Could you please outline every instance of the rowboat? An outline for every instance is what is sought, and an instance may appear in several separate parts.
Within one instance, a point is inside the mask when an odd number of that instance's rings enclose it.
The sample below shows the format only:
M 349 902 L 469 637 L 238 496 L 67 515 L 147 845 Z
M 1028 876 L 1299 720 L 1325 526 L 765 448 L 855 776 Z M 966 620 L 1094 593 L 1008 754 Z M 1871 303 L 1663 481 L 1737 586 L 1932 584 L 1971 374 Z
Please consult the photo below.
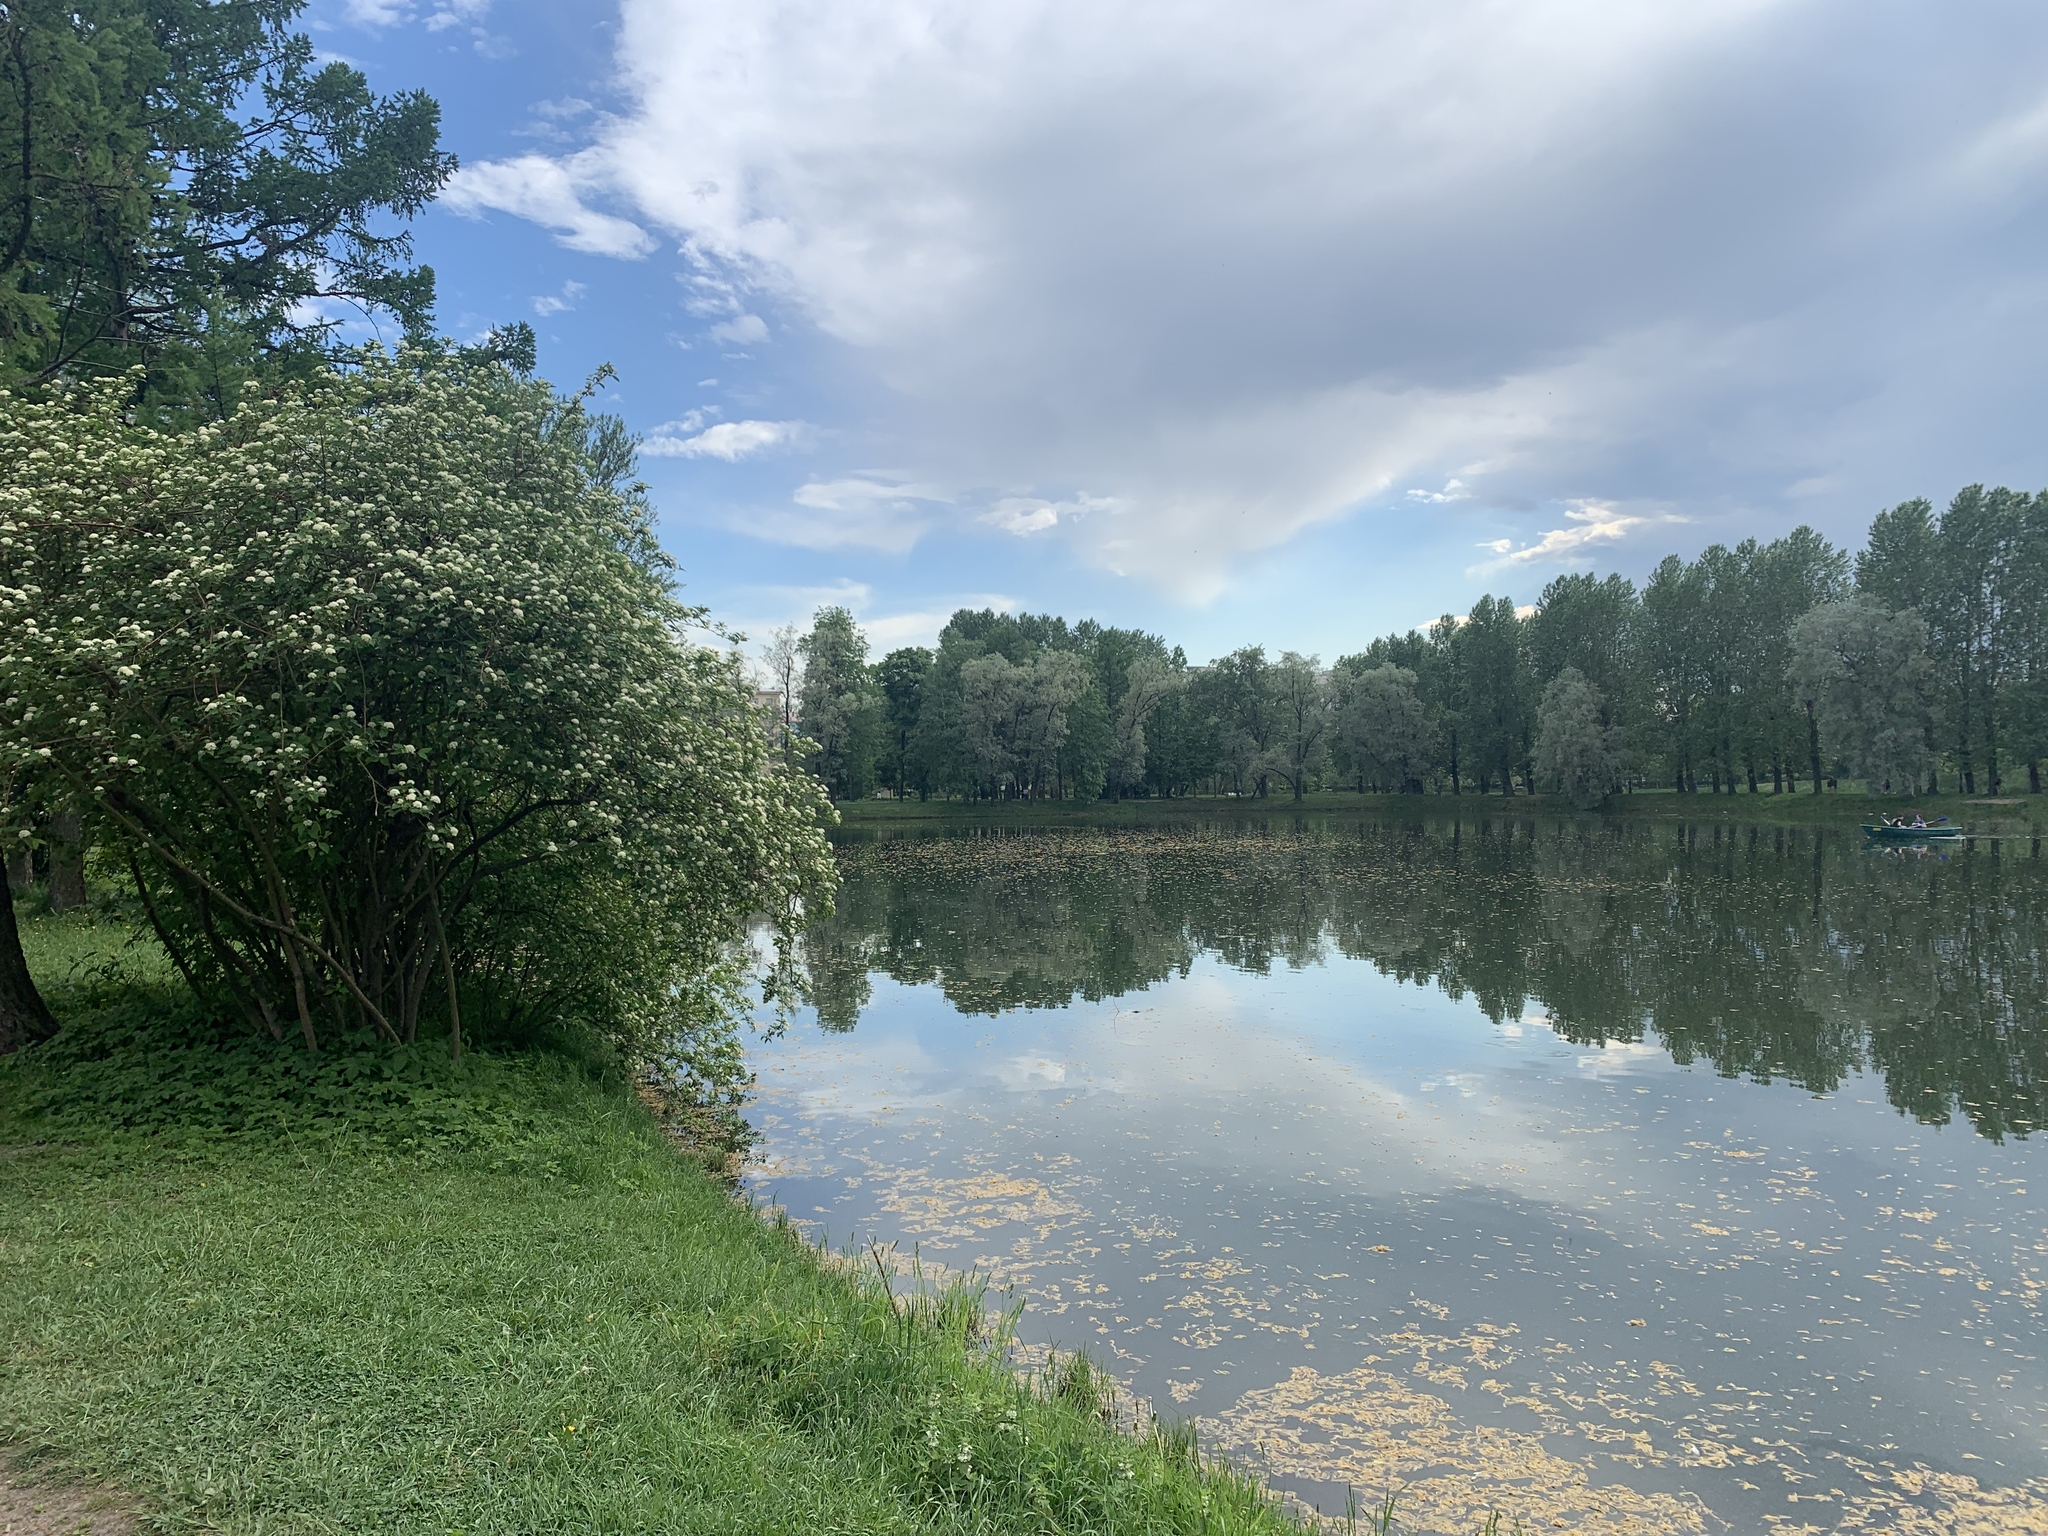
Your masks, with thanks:
M 1864 824 L 1862 829 L 1871 840 L 1893 842 L 1910 842 L 1928 840 L 1947 840 L 1960 839 L 1965 835 L 1961 827 L 1945 823 L 1937 825 L 1905 826 L 1878 824 Z

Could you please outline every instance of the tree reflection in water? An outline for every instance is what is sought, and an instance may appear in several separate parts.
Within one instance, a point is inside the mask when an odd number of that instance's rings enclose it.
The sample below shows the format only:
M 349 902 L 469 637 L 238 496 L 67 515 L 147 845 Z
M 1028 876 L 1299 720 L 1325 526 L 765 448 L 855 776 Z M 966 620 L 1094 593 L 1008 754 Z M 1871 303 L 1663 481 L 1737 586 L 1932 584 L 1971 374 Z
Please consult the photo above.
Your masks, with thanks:
M 809 935 L 805 964 L 811 1000 L 826 1028 L 854 1029 L 874 974 L 939 988 L 957 1010 L 973 1015 L 1115 997 L 1186 972 L 1205 954 L 1245 971 L 1317 964 L 1334 952 L 1475 1003 L 1496 1023 L 1542 1015 L 1560 1036 L 1580 1044 L 1653 1041 L 1679 1063 L 1708 1062 L 1724 1075 L 1830 1093 L 1859 1071 L 1881 1076 L 1890 1103 L 1925 1124 L 1962 1117 L 1994 1142 L 2038 1130 L 2048 1113 L 2048 871 L 2037 841 L 1975 841 L 1942 857 L 1866 848 L 1855 835 L 1771 827 L 1695 827 L 1489 815 L 1446 822 L 1347 817 L 1196 820 L 1134 828 L 849 831 L 839 846 L 844 881 L 836 914 Z

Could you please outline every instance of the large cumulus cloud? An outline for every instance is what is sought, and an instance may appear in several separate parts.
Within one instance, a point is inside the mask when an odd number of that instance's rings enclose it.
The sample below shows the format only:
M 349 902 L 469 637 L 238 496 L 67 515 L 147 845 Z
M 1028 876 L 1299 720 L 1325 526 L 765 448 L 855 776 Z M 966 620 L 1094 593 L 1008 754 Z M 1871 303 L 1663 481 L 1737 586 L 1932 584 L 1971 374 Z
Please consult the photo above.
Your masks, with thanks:
M 1248 554 L 1376 501 L 1439 519 L 1524 508 L 1527 548 L 1541 548 L 1573 505 L 1609 508 L 1610 545 L 1670 515 L 1859 522 L 1879 497 L 1940 490 L 1962 477 L 2040 478 L 2048 145 L 2048 12 L 2033 3 L 1939 7 L 1746 0 L 1676 6 L 1621 0 L 1441 0 L 1431 5 L 1124 0 L 624 0 L 618 57 L 622 107 L 581 150 L 465 170 L 457 198 L 548 222 L 576 247 L 639 256 L 642 229 L 666 235 L 699 314 L 737 316 L 836 348 L 848 386 L 828 458 L 791 469 L 789 527 L 803 529 L 804 485 L 872 480 L 874 462 L 896 466 L 905 541 L 943 512 L 987 536 L 1070 539 L 1088 560 L 1201 596 Z

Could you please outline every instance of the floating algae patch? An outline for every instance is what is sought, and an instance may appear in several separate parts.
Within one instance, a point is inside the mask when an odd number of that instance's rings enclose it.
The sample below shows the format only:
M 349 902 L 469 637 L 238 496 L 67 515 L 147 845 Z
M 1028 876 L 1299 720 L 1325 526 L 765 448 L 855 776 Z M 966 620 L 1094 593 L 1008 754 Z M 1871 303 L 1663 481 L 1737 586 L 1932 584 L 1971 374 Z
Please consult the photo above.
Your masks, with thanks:
M 1683 1449 L 1660 1448 L 1652 1431 L 1671 1427 L 1650 1414 L 1630 1412 L 1621 1394 L 1603 1395 L 1619 1423 L 1560 1418 L 1561 1401 L 1533 1386 L 1525 1395 L 1502 1389 L 1506 1403 L 1532 1409 L 1543 1427 L 1533 1430 L 1466 1421 L 1445 1399 L 1415 1384 L 1435 1375 L 1420 1362 L 1408 1374 L 1370 1365 L 1330 1376 L 1299 1366 L 1283 1382 L 1247 1393 L 1211 1425 L 1216 1446 L 1285 1486 L 1397 1491 L 1403 1530 L 1452 1536 L 1478 1530 L 1496 1510 L 1533 1532 L 1560 1528 L 1590 1536 L 1761 1528 L 1776 1533 L 1898 1533 L 1902 1536 L 2048 1536 L 2048 1480 L 1990 1488 L 1967 1474 L 1885 1464 L 1833 1447 L 1756 1436 L 1718 1441 L 1690 1429 L 1680 1430 Z M 1742 1497 L 1713 1510 L 1695 1490 L 1697 1474 L 1739 1468 Z M 1640 1487 L 1645 1469 L 1655 1469 L 1670 1489 Z M 1699 1390 L 1679 1379 L 1674 1391 L 1696 1395 Z
M 1839 1495 L 1840 1515 L 1808 1513 L 1772 1518 L 1773 1530 L 1789 1536 L 1826 1532 L 1830 1536 L 1861 1536 L 1883 1532 L 1887 1536 L 2048 1536 L 2048 1481 L 2035 1481 L 2020 1487 L 1986 1488 L 1966 1474 L 1875 1468 L 1845 1456 L 1844 1461 L 1862 1490 Z
M 1703 1533 L 1718 1528 L 1697 1496 L 1640 1492 L 1615 1483 L 1599 1483 L 1595 1456 L 1571 1459 L 1552 1452 L 1540 1433 L 1465 1423 L 1443 1399 L 1385 1371 L 1364 1367 L 1329 1377 L 1299 1366 L 1281 1383 L 1248 1393 L 1215 1423 L 1219 1447 L 1278 1477 L 1369 1490 L 1397 1490 L 1402 1529 L 1417 1532 L 1477 1532 L 1493 1511 L 1505 1511 L 1531 1529 L 1563 1527 L 1583 1536 Z

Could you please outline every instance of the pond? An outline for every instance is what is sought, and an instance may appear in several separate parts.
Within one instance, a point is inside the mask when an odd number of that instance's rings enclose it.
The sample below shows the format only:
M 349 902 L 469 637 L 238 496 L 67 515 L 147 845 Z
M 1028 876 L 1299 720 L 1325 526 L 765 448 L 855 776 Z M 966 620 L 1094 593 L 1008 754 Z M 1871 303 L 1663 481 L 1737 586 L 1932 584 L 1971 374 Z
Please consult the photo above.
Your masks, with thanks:
M 980 1272 L 1021 1301 L 1024 1344 L 1087 1349 L 1160 1413 L 1198 1417 L 1202 1438 L 1326 1513 L 1399 1489 L 1399 1529 L 1473 1536 L 1494 1509 L 1533 1532 L 2048 1531 L 2048 1155 L 2048 867 L 2037 840 L 1872 850 L 1853 832 L 1518 818 L 1498 811 L 1450 821 L 1276 817 L 1110 828 L 877 833 L 843 840 L 840 910 L 812 936 L 807 962 L 815 1006 L 754 1051 L 761 1153 L 752 1184 L 834 1243 L 878 1241 L 936 1273 Z

